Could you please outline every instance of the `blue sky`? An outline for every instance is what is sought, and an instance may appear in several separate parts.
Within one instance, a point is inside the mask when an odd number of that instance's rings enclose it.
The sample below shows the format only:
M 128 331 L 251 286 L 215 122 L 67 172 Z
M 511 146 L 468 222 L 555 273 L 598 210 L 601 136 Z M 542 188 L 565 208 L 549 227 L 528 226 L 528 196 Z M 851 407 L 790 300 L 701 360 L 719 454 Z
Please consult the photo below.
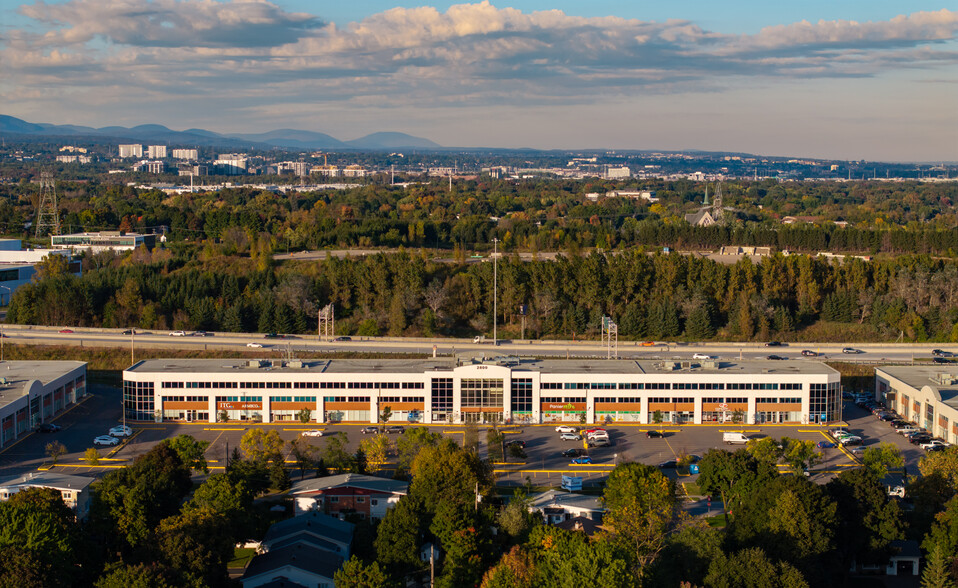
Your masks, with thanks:
M 942 2 L 874 0 L 775 2 L 680 0 L 675 2 L 547 1 L 477 2 L 321 2 L 301 0 L 50 0 L 44 2 L 0 0 L 0 112 L 33 121 L 97 126 L 157 123 L 176 129 L 199 127 L 221 132 L 254 132 L 282 128 L 312 129 L 347 140 L 384 129 L 426 137 L 446 146 L 641 149 L 699 149 L 740 151 L 776 155 L 900 161 L 958 161 L 958 7 Z

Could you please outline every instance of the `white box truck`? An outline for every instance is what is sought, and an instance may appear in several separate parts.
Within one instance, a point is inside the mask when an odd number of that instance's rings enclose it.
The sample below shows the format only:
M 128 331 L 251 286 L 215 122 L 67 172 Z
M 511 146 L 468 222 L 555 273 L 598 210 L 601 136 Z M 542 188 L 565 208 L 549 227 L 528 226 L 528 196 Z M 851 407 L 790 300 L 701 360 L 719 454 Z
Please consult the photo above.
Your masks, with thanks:
M 749 440 L 750 440 L 748 436 L 743 433 L 739 432 L 723 432 L 723 442 L 730 445 L 735 444 L 747 444 Z

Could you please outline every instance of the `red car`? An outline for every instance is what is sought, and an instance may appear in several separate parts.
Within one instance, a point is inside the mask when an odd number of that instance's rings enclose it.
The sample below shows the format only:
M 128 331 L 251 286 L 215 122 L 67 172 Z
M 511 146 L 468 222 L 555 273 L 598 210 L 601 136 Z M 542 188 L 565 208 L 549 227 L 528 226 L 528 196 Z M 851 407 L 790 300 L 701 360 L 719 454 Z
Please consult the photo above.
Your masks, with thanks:
M 75 332 L 71 329 L 66 328 L 64 329 L 59 330 L 59 333 L 66 334 L 71 334 Z

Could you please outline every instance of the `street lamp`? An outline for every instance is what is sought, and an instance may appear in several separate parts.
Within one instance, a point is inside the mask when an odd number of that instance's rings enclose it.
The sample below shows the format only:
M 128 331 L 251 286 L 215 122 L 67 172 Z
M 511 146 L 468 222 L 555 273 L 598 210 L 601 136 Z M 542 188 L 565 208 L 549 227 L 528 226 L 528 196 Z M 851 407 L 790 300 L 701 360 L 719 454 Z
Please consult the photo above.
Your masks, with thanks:
M 494 263 L 494 321 L 493 344 L 494 346 L 498 344 L 497 341 L 497 262 L 498 258 L 497 249 L 498 238 L 493 238 L 494 246 L 494 257 L 493 255 Z
M 4 320 L 0 323 L 0 362 L 4 361 L 3 360 L 3 339 L 4 337 L 2 329 L 3 322 L 5 323 L 6 316 L 4 316 Z M 8 296 L 12 296 L 12 290 L 8 287 L 0 285 L 0 289 L 7 290 Z M 2 296 L 0 296 L 0 302 L 2 302 Z M 7 304 L 9 306 L 9 299 Z

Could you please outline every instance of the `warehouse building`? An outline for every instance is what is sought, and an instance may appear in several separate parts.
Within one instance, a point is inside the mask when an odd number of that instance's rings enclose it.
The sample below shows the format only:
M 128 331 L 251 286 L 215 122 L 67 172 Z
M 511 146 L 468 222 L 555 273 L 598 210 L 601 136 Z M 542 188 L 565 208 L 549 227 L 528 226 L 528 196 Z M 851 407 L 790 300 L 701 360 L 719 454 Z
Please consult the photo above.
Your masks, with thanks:
M 86 363 L 75 361 L 0 361 L 0 448 L 8 447 L 42 423 L 46 422 L 61 413 L 86 395 Z
M 821 363 L 809 361 L 719 361 L 543 360 L 503 357 L 490 359 L 360 360 L 144 360 L 123 372 L 123 389 L 126 418 L 135 420 L 276 422 L 296 420 L 304 408 L 316 422 L 377 422 L 377 417 L 388 405 L 394 422 L 448 423 L 479 422 L 542 423 L 551 422 L 614 422 L 719 423 L 735 421 L 747 423 L 823 423 L 841 420 L 840 373 Z
M 916 423 L 934 435 L 952 444 L 958 444 L 958 366 L 929 365 L 925 366 L 888 366 L 876 368 L 876 384 L 875 388 L 878 399 L 884 401 L 889 409 L 894 410 L 905 419 Z

